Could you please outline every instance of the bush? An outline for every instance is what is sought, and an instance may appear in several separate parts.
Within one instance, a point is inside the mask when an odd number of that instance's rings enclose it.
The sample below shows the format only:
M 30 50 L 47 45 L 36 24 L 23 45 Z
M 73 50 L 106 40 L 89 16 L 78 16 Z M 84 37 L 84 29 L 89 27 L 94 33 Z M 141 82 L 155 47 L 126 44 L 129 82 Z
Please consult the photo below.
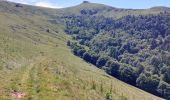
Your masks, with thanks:
M 86 51 L 83 55 L 83 59 L 88 62 L 91 62 L 91 57 L 89 53 L 87 52 Z
M 159 96 L 161 96 L 167 99 L 168 100 L 170 99 L 170 95 L 169 97 L 170 91 L 170 85 L 167 83 L 163 81 L 162 83 L 161 81 L 157 89 L 157 90 L 159 94 Z
M 136 85 L 137 74 L 136 73 L 134 69 L 130 67 L 128 67 L 124 65 L 124 66 L 121 67 L 120 72 L 120 79 L 132 85 Z
M 95 55 L 97 54 L 92 54 L 91 57 L 91 63 L 94 65 L 96 65 L 97 61 L 99 57 L 100 56 Z
M 112 91 L 111 93 L 110 91 L 106 93 L 106 100 L 112 100 Z
M 78 51 L 77 49 L 77 54 L 79 57 L 83 57 L 83 56 L 86 51 L 85 49 L 79 49 Z
M 141 75 L 137 78 L 136 83 L 137 86 L 142 89 L 152 93 L 158 95 L 157 91 L 156 90 L 159 84 L 160 79 L 159 78 L 157 75 L 153 76 L 150 75 L 152 74 L 147 74 L 150 76 L 146 76 L 143 72 L 142 74 L 139 74 Z
M 99 57 L 99 58 L 96 63 L 96 66 L 100 68 L 102 68 L 106 63 L 108 59 L 109 58 L 103 57 Z
M 119 75 L 119 71 L 120 65 L 118 62 L 114 61 L 108 61 L 105 66 L 107 67 L 106 71 L 111 75 L 117 77 L 118 79 Z

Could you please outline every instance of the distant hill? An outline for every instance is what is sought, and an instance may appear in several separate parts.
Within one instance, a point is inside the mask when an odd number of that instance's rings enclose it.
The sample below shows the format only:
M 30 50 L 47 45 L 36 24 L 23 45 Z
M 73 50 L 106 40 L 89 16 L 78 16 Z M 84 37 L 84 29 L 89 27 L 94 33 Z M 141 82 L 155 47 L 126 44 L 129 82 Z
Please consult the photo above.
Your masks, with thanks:
M 38 7 L 3 1 L 0 4 L 0 75 L 0 99 L 3 100 L 17 99 L 19 94 L 25 100 L 33 99 L 50 100 L 73 100 L 77 99 L 84 100 L 128 100 L 161 100 L 163 99 L 135 87 L 127 84 L 113 77 L 109 69 L 112 68 L 108 62 L 108 66 L 104 65 L 105 67 L 101 66 L 102 62 L 98 62 L 98 64 L 104 71 L 96 67 L 88 61 L 92 54 L 85 53 L 83 49 L 93 52 L 96 51 L 94 47 L 98 48 L 98 45 L 102 45 L 111 39 L 111 40 L 114 46 L 114 41 L 112 41 L 111 37 L 115 33 L 110 33 L 105 26 L 108 26 L 108 30 L 113 25 L 112 21 L 118 19 L 121 21 L 128 17 L 127 14 L 134 14 L 136 19 L 139 14 L 146 15 L 152 14 L 156 15 L 166 11 L 164 10 L 157 10 L 152 12 L 152 9 L 146 10 L 130 10 L 116 8 L 100 4 L 96 4 L 88 2 L 85 2 L 77 6 L 61 9 L 54 9 Z M 83 55 L 82 58 L 86 56 L 85 61 L 72 54 L 78 52 Z M 93 39 L 87 40 L 87 43 L 95 44 L 93 47 L 79 41 L 85 41 L 89 38 L 90 35 Z M 118 61 L 113 61 L 119 64 L 127 65 L 128 68 L 133 66 L 129 64 L 125 64 Z M 121 32 L 122 28 L 115 31 Z M 81 31 L 81 33 L 75 31 L 77 30 Z M 128 71 L 126 76 L 130 75 Z M 119 35 L 124 35 L 124 33 L 118 34 Z M 103 52 L 103 56 L 105 56 L 105 52 Z M 102 27 L 99 28 L 99 23 Z M 91 59 L 95 61 L 96 58 Z M 126 72 L 124 68 L 122 71 Z M 102 44 L 96 44 L 98 42 Z M 114 73 L 114 67 L 112 71 Z M 122 72 L 125 76 L 126 74 Z M 132 70 L 136 68 L 132 68 Z
M 120 18 L 120 17 L 128 15 L 141 15 L 154 14 L 158 14 L 158 13 L 166 11 L 169 12 L 169 8 L 167 7 L 155 7 L 148 9 L 129 9 L 117 8 L 109 6 L 102 4 L 90 3 L 91 2 L 87 3 L 83 3 L 79 5 L 71 7 L 65 8 L 62 10 L 65 11 L 65 14 L 70 14 L 68 15 L 73 14 L 80 15 L 83 11 L 84 10 L 91 11 L 91 14 L 96 15 L 108 17 Z

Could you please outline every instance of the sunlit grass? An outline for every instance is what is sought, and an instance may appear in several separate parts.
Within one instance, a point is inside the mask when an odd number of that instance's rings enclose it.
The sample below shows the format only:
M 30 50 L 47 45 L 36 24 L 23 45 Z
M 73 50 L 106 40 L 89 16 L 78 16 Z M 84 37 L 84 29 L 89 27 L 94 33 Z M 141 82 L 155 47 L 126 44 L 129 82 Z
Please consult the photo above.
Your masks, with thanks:
M 70 50 L 66 45 L 66 43 L 69 38 L 63 31 L 63 27 L 60 25 L 53 25 L 47 22 L 47 16 L 41 14 L 41 9 L 38 14 L 33 16 L 28 12 L 28 16 L 24 11 L 20 10 L 21 16 L 13 13 L 4 13 L 0 12 L 0 62 L 0 100 L 12 100 L 11 93 L 14 90 L 27 94 L 23 99 L 27 100 L 31 99 L 36 100 L 102 100 L 106 99 L 106 95 L 111 89 L 112 91 L 111 93 L 113 100 L 126 100 L 126 98 L 132 100 L 156 100 L 160 98 L 158 98 L 150 94 L 136 88 L 132 86 L 126 84 L 108 75 L 103 71 L 96 68 L 96 67 L 85 62 L 81 59 L 73 55 Z M 46 29 L 50 29 L 50 33 L 46 32 Z M 24 26 L 26 26 L 26 30 L 22 28 Z M 10 27 L 15 27 L 14 29 Z M 15 28 L 17 27 L 21 27 L 21 28 Z

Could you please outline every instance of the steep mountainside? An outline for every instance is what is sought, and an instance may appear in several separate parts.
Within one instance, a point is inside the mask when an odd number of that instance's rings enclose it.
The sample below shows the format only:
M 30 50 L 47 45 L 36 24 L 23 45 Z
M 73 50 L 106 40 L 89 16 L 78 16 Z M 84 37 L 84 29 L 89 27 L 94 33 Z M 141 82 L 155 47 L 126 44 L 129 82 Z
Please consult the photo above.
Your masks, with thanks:
M 70 49 L 67 45 L 70 40 L 70 45 L 75 41 L 80 47 L 79 39 L 73 39 L 66 33 L 70 32 L 72 38 L 79 35 L 74 33 L 73 35 L 74 29 L 70 30 L 68 26 L 71 23 L 70 27 L 77 27 L 77 29 L 80 29 L 78 24 L 82 24 L 82 28 L 87 29 L 92 25 L 89 26 L 81 22 L 77 22 L 75 19 L 80 20 L 78 19 L 82 17 L 86 17 L 81 21 L 92 20 L 87 16 L 103 18 L 105 19 L 112 11 L 113 13 L 115 8 L 97 4 L 93 4 L 86 2 L 78 6 L 69 8 L 61 9 L 51 9 L 31 6 L 19 4 L 8 2 L 0 1 L 0 85 L 0 99 L 5 100 L 18 99 L 17 95 L 21 95 L 22 100 L 78 100 L 105 100 L 105 99 L 109 100 L 113 99 L 114 100 L 161 100 L 160 98 L 137 88 L 120 81 L 117 79 L 105 73 L 104 71 L 97 68 L 93 65 L 73 55 Z M 85 45 L 84 43 L 80 45 L 87 50 L 91 50 L 94 51 L 90 45 Z M 108 38 L 102 38 L 106 36 L 104 35 L 100 40 L 100 35 L 93 36 L 97 37 L 92 39 L 95 41 L 98 39 L 101 41 Z M 120 16 L 115 19 L 125 15 L 123 15 L 125 11 L 123 12 L 120 11 Z M 99 12 L 93 11 L 89 9 L 99 9 Z M 158 13 L 162 10 L 156 10 L 154 14 Z M 88 9 L 83 8 L 88 6 Z M 108 15 L 103 15 L 108 12 Z M 94 25 L 98 24 L 95 21 Z M 89 36 L 92 33 L 89 31 Z M 111 11 L 107 11 L 109 8 Z M 90 39 L 89 42 L 93 42 Z M 82 34 L 87 34 L 82 32 Z M 102 28 L 105 30 L 105 27 Z M 113 17 L 117 15 L 111 16 Z M 89 23 L 88 21 L 85 22 Z
M 98 4 L 86 4 L 79 5 L 78 8 L 84 8 L 79 10 L 81 14 L 62 17 L 63 21 L 65 22 L 66 26 L 65 32 L 71 36 L 73 41 L 68 41 L 68 45 L 71 47 L 74 54 L 82 58 L 86 61 L 97 66 L 99 68 L 104 69 L 108 73 L 113 76 L 123 81 L 147 91 L 156 95 L 169 99 L 170 87 L 170 41 L 170 17 L 169 8 L 161 7 L 156 7 L 146 10 L 126 10 L 126 13 L 123 12 L 124 15 L 121 14 L 123 10 L 118 9 L 114 8 L 106 8 L 106 7 L 101 10 L 100 7 L 102 8 L 104 6 L 95 6 Z M 121 17 L 109 17 L 104 13 L 106 12 L 108 13 L 114 9 L 118 10 Z M 84 7 L 89 6 L 89 9 Z M 125 14 L 130 11 L 128 15 Z M 110 9 L 110 11 L 107 10 Z

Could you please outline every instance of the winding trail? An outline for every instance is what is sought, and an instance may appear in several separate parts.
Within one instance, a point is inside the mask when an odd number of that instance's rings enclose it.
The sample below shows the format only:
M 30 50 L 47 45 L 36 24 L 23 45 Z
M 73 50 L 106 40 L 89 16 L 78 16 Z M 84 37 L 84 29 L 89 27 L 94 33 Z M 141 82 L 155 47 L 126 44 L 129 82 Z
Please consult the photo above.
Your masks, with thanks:
M 42 63 L 48 58 L 44 57 L 37 57 L 34 61 L 27 66 L 26 67 L 25 71 L 24 71 L 22 76 L 21 77 L 20 84 L 21 84 L 19 88 L 18 86 L 19 90 L 20 90 L 24 92 L 28 92 L 26 94 L 26 96 L 32 96 L 28 98 L 34 98 L 34 100 L 38 100 L 38 97 L 37 92 L 38 94 L 40 84 L 39 83 L 39 78 L 38 74 L 39 70 L 41 67 L 41 63 Z

